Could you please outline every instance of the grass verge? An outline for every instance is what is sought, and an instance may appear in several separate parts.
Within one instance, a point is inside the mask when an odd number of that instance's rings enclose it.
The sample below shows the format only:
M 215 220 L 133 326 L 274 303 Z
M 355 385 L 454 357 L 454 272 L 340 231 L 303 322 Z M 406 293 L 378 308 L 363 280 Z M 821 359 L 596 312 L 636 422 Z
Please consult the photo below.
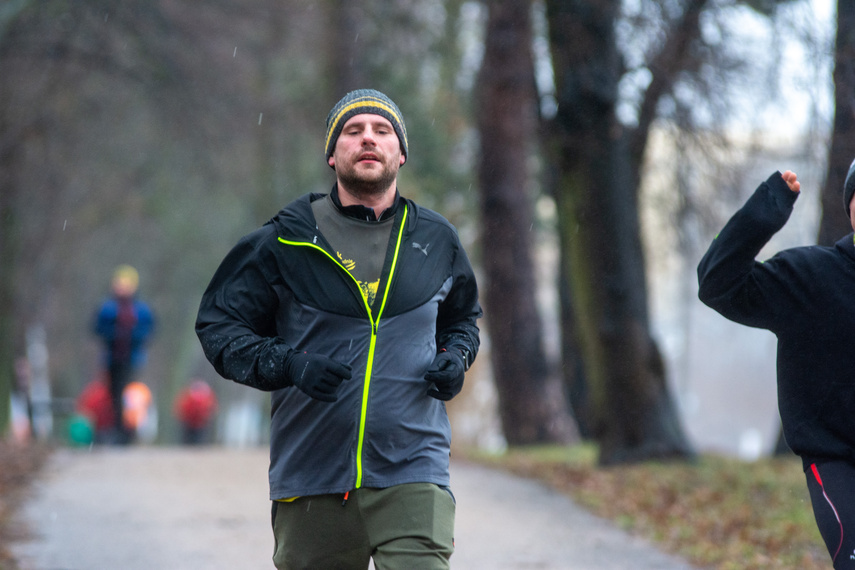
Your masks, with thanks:
M 721 570 L 787 569 L 816 570 L 830 568 L 830 560 L 814 521 L 804 476 L 799 458 L 765 458 L 752 463 L 715 455 L 704 455 L 693 463 L 650 463 L 602 468 L 596 466 L 596 448 L 585 445 L 569 447 L 543 447 L 512 449 L 500 455 L 471 452 L 466 454 L 469 459 L 540 481 L 571 498 L 594 514 L 611 520 L 624 529 L 652 541 L 662 549 L 680 556 L 700 567 Z

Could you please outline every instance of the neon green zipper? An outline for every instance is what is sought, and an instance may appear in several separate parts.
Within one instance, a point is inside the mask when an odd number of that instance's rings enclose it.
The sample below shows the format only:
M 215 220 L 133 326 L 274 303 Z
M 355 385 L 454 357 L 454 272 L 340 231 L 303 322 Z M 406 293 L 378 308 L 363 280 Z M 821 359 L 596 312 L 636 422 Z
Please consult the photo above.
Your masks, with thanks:
M 367 417 L 368 401 L 379 322 L 385 306 L 396 267 L 405 225 L 409 211 L 405 204 L 403 217 L 400 225 L 395 247 L 395 252 L 379 310 L 375 319 L 370 306 L 365 296 L 360 293 L 368 317 L 371 324 L 371 335 L 363 389 L 356 457 L 356 464 L 357 474 L 354 488 L 360 488 L 362 484 L 362 457 Z M 359 291 L 359 284 L 355 277 L 346 269 L 342 263 L 323 248 L 314 243 L 285 240 L 279 236 L 278 241 L 287 245 L 309 247 L 313 248 L 321 252 L 342 269 L 353 281 Z

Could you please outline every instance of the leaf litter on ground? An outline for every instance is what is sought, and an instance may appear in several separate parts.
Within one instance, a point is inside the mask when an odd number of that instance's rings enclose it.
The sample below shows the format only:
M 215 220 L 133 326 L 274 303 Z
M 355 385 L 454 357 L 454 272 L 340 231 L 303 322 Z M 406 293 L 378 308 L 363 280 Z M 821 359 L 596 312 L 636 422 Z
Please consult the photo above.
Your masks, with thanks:
M 625 530 L 650 540 L 663 550 L 680 556 L 699 567 L 720 570 L 826 569 L 830 567 L 829 557 L 815 524 L 801 462 L 797 457 L 765 458 L 751 462 L 708 453 L 690 462 L 652 462 L 606 467 L 596 466 L 596 448 L 590 445 L 513 448 L 501 454 L 467 452 L 466 457 L 542 482 L 569 497 L 595 514 L 612 521 Z
M 21 527 L 16 518 L 16 513 L 26 499 L 29 491 L 50 452 L 44 445 L 29 445 L 17 443 L 11 440 L 0 439 L 0 570 L 14 570 L 17 566 L 10 551 L 10 546 L 13 541 L 22 540 L 28 536 L 29 529 Z

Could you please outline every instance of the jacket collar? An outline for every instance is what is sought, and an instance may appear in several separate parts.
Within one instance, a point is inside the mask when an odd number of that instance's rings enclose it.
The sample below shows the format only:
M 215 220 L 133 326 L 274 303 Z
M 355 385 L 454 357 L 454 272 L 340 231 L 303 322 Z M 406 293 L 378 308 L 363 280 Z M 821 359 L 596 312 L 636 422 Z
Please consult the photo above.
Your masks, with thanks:
M 337 184 L 334 184 L 330 194 L 332 200 L 337 209 L 343 214 L 350 217 L 364 221 L 383 221 L 392 217 L 397 213 L 400 203 L 402 199 L 396 187 L 395 198 L 392 206 L 383 211 L 378 220 L 374 209 L 361 205 L 343 206 L 339 198 Z

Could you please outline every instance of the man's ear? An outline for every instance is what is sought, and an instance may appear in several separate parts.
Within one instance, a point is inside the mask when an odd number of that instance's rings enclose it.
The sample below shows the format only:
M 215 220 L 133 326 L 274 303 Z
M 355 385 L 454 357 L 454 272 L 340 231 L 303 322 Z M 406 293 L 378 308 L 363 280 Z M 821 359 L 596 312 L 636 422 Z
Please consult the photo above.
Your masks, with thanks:
M 400 162 L 399 166 L 403 166 L 405 164 L 406 160 L 406 156 L 402 154 L 400 157 Z
M 335 161 L 334 156 L 330 156 L 328 160 L 328 165 L 333 168 L 335 168 Z

